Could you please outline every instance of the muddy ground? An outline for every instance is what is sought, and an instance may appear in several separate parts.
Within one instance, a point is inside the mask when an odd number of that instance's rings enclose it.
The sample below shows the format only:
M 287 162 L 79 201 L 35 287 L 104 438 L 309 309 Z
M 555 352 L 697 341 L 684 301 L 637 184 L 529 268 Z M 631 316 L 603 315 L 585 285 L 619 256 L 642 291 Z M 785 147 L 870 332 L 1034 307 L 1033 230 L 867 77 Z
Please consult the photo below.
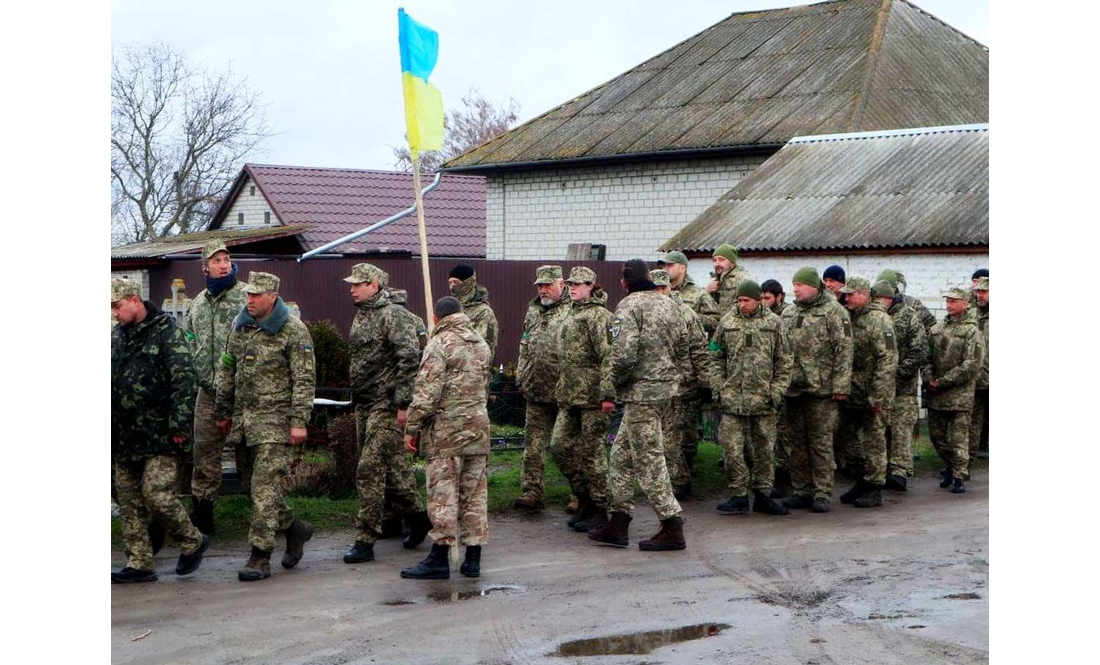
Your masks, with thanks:
M 237 582 L 235 572 L 247 556 L 247 546 L 214 543 L 199 572 L 187 579 L 174 576 L 174 551 L 158 556 L 159 583 L 112 587 L 112 663 L 283 663 L 322 665 L 415 661 L 419 663 L 657 663 L 850 664 L 975 663 L 988 661 L 988 475 L 981 473 L 960 497 L 939 489 L 932 478 L 917 479 L 908 494 L 888 493 L 886 507 L 864 511 L 836 503 L 828 516 L 801 511 L 788 517 L 717 515 L 711 502 L 685 502 L 687 551 L 643 554 L 634 543 L 656 531 L 658 522 L 649 507 L 639 507 L 631 531 L 632 548 L 625 550 L 595 546 L 583 535 L 566 531 L 564 512 L 554 511 L 537 520 L 510 515 L 494 517 L 479 581 L 458 576 L 439 582 L 401 580 L 398 571 L 424 557 L 427 545 L 409 553 L 395 539 L 379 542 L 376 561 L 349 567 L 339 559 L 353 538 L 352 531 L 314 536 L 298 569 L 285 571 L 276 563 L 272 579 L 248 584 Z M 592 639 L 649 632 L 645 635 L 604 640 Z M 124 558 L 115 552 L 111 564 L 120 567 Z

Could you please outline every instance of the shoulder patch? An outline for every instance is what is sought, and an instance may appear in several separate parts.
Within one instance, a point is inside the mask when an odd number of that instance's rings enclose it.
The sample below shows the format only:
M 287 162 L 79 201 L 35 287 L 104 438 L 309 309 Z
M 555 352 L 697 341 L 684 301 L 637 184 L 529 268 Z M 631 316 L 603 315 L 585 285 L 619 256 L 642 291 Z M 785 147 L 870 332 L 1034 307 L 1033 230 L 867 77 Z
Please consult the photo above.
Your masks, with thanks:
M 616 317 L 613 321 L 611 325 L 609 325 L 607 329 L 609 342 L 617 339 L 621 329 L 621 324 L 622 322 L 620 318 Z
M 896 350 L 896 346 L 895 337 L 893 332 L 889 330 L 884 331 L 886 341 L 886 345 L 889 350 Z
M 842 321 L 843 325 L 844 335 L 850 338 L 852 335 L 851 321 L 846 318 Z
M 313 353 L 313 348 L 312 344 L 302 342 L 298 345 L 299 351 L 306 353 Z

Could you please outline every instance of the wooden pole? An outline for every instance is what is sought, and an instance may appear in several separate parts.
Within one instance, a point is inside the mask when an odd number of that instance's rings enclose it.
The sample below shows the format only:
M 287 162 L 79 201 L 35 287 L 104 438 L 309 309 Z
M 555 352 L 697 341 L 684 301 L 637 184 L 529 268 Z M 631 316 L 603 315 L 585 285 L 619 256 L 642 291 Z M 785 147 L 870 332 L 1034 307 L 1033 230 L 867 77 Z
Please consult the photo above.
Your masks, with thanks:
M 434 303 L 431 286 L 428 249 L 426 237 L 426 230 L 421 187 L 419 160 L 417 151 L 411 151 L 413 171 L 413 177 L 415 197 L 415 203 L 417 212 L 422 274 L 424 289 L 426 312 L 425 320 L 429 337 L 434 329 Z

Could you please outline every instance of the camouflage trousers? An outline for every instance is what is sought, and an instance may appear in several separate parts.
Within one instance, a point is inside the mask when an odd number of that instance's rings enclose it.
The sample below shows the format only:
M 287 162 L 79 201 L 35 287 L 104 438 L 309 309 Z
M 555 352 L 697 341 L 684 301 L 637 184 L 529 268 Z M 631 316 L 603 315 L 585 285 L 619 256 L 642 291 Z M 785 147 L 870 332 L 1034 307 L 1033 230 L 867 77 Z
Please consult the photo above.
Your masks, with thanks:
M 661 415 L 667 466 L 670 480 L 674 486 L 690 484 L 694 459 L 699 441 L 698 428 L 701 415 L 701 404 L 699 399 L 677 400 L 663 406 Z
M 457 536 L 461 545 L 483 545 L 487 543 L 488 530 L 487 507 L 487 455 L 471 455 L 431 459 L 427 465 L 428 513 L 433 526 L 429 534 L 434 543 L 449 546 L 454 544 Z
M 961 476 L 968 473 L 969 463 L 970 411 L 946 411 L 934 409 L 928 409 L 928 416 L 929 435 L 934 448 L 938 454 L 955 476 Z
M 115 491 L 118 501 L 122 535 L 128 556 L 127 566 L 144 571 L 156 570 L 148 530 L 151 520 L 156 520 L 165 528 L 166 534 L 180 543 L 181 552 L 192 553 L 201 545 L 201 534 L 192 524 L 184 507 L 176 493 L 178 482 L 178 457 L 173 455 L 159 455 L 136 461 L 115 461 L 113 465 Z
M 523 495 L 532 497 L 539 503 L 545 503 L 544 456 L 551 438 L 558 412 L 558 404 L 527 401 L 526 406 L 524 446 L 521 483 L 521 491 Z
M 989 390 L 977 390 L 975 393 L 974 403 L 972 409 L 969 430 L 969 457 L 971 460 L 975 459 L 981 447 L 982 434 L 986 424 L 988 410 Z
M 214 396 L 199 387 L 194 409 L 193 442 L 193 470 L 190 480 L 191 493 L 196 499 L 213 501 L 217 498 L 222 482 L 222 459 L 226 438 L 218 429 L 214 409 Z M 241 442 L 235 445 L 235 458 L 238 475 L 245 493 L 249 493 L 250 459 L 245 443 Z
M 842 467 L 846 470 L 859 469 L 863 466 L 865 455 L 862 438 L 863 432 L 858 419 L 846 418 L 845 413 L 852 410 L 838 404 L 838 412 L 833 439 L 834 465 L 837 469 Z
M 918 419 L 919 412 L 916 394 L 912 395 L 896 395 L 890 413 L 890 419 L 887 431 L 887 475 L 898 475 L 904 477 L 912 476 L 912 446 L 914 429 Z
M 787 398 L 785 418 L 790 444 L 790 467 L 793 489 L 796 494 L 818 498 L 831 499 L 834 480 L 833 438 L 837 420 L 837 404 L 830 397 L 802 396 Z
M 251 545 L 266 552 L 272 552 L 275 547 L 276 533 L 287 529 L 295 517 L 285 498 L 284 479 L 288 473 L 293 455 L 293 448 L 288 444 L 259 444 L 251 448 L 254 465 L 251 484 L 251 515 L 249 537 Z
M 860 446 L 862 457 L 857 463 L 863 467 L 863 479 L 874 485 L 884 485 L 887 466 L 886 430 L 888 415 L 886 411 L 876 412 L 869 408 L 856 408 L 840 407 L 841 430 L 847 441 L 856 440 L 861 437 L 862 442 Z
M 387 499 L 395 517 L 422 511 L 423 508 L 410 457 L 404 447 L 403 431 L 397 424 L 395 410 L 375 409 L 360 404 L 356 409 L 357 434 L 360 450 L 360 458 L 356 473 L 356 485 L 360 500 L 360 508 L 357 515 L 358 529 L 357 541 L 373 544 L 381 533 Z
M 790 438 L 787 431 L 786 407 L 786 400 L 784 399 L 777 414 L 776 421 L 776 430 L 774 450 L 774 460 L 776 468 L 786 469 L 789 473 L 790 465 Z
M 598 408 L 586 409 L 575 407 L 560 407 L 557 415 L 550 444 L 550 449 L 556 464 L 568 481 L 573 495 L 588 500 L 601 509 L 606 509 L 610 496 L 608 482 L 608 470 L 606 445 L 609 417 Z
M 627 403 L 618 435 L 612 445 L 610 459 L 611 511 L 632 515 L 634 508 L 634 486 L 638 483 L 661 521 L 678 515 L 683 511 L 675 498 L 666 465 L 661 418 L 661 406 L 657 404 L 637 403 Z
M 750 481 L 749 468 L 745 459 L 745 448 L 751 449 L 752 477 L 752 489 L 769 495 L 774 483 L 774 473 L 773 462 L 777 415 L 767 415 L 743 416 L 724 413 L 719 431 L 719 441 L 725 455 L 725 479 L 731 496 L 736 497 L 747 496 Z

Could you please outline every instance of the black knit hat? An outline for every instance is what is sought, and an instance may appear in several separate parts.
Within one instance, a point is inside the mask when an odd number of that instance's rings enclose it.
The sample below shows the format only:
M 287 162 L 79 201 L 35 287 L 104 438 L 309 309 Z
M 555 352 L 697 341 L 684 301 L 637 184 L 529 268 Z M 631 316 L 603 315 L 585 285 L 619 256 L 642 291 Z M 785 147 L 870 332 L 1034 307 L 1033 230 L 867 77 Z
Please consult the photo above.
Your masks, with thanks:
M 846 283 L 846 277 L 844 269 L 838 265 L 830 265 L 824 272 L 822 276 L 822 280 L 827 279 L 832 279 L 842 283 Z
M 989 269 L 983 268 L 975 271 L 972 275 L 971 279 L 977 279 L 981 277 L 989 277 Z
M 622 275 L 628 286 L 650 280 L 649 268 L 646 262 L 641 259 L 632 259 L 623 264 Z
M 770 293 L 777 296 L 780 295 L 784 295 L 783 287 L 777 280 L 769 279 L 762 283 L 760 286 L 761 291 L 764 292 Z
M 473 267 L 467 264 L 458 264 L 450 271 L 449 276 L 451 278 L 455 278 L 464 281 L 474 275 L 475 271 Z

